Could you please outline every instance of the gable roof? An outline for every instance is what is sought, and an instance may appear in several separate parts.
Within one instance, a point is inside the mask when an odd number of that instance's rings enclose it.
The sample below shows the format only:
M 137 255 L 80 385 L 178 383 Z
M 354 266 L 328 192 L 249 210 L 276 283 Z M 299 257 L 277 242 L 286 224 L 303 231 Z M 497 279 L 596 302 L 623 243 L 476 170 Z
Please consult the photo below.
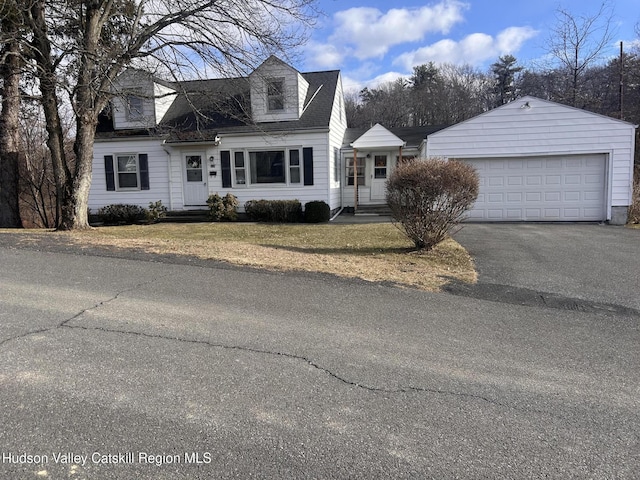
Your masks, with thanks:
M 610 122 L 632 126 L 631 123 L 579 108 L 566 105 L 532 96 L 524 96 L 505 104 L 448 127 L 437 132 L 433 132 L 434 135 L 454 131 L 460 128 L 466 128 L 467 124 L 482 123 L 488 117 L 500 115 L 506 111 L 523 109 L 521 110 L 535 114 L 540 111 L 535 108 L 541 104 L 547 107 L 554 107 L 557 109 L 562 109 L 568 111 L 575 111 L 587 118 L 590 116 L 594 118 L 605 119 Z
M 418 148 L 428 135 L 448 127 L 446 126 L 430 126 L 408 127 L 396 127 L 390 128 L 382 127 L 396 137 L 400 139 L 405 143 L 405 147 L 412 148 Z M 343 142 L 343 148 L 352 148 L 351 145 L 360 138 L 367 133 L 370 129 L 360 128 L 348 128 Z
M 249 77 L 228 78 L 165 83 L 179 93 L 157 127 L 149 130 L 114 130 L 111 118 L 105 115 L 101 116 L 97 131 L 97 138 L 124 137 L 135 135 L 166 136 L 168 142 L 202 141 L 213 140 L 218 134 L 279 132 L 329 128 L 334 99 L 340 73 L 339 70 L 301 73 L 302 77 L 310 84 L 304 103 L 304 111 L 298 120 L 256 123 L 251 120 Z
M 405 146 L 406 142 L 394 134 L 378 123 L 377 123 L 354 141 L 351 146 L 355 148 L 369 148 L 392 147 L 398 147 Z

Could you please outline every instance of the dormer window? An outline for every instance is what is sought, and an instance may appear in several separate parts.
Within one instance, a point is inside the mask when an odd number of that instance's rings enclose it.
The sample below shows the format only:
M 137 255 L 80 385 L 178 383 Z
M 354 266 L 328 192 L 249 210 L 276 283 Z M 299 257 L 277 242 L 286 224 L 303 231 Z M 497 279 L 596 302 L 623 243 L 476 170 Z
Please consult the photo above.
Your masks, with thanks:
M 127 98 L 127 112 L 129 121 L 134 121 L 143 119 L 143 99 L 140 97 L 132 95 L 128 95 Z
M 284 78 L 279 78 L 275 79 L 269 79 L 267 82 L 267 95 L 268 111 L 277 111 L 284 110 L 284 101 L 285 103 L 284 94 Z

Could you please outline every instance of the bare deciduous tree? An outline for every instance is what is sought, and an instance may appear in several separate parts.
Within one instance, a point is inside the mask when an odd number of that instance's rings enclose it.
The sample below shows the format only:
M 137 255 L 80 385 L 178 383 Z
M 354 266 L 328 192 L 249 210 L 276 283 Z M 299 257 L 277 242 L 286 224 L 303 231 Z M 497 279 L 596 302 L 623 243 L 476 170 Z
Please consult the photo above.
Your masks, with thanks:
M 305 29 L 313 20 L 314 0 L 76 0 L 64 2 L 48 0 L 34 0 L 26 15 L 26 22 L 32 33 L 31 47 L 40 89 L 49 138 L 47 143 L 51 153 L 61 214 L 57 227 L 61 229 L 88 228 L 87 210 L 93 154 L 93 144 L 98 117 L 114 95 L 113 82 L 124 69 L 132 65 L 152 65 L 173 73 L 176 78 L 193 77 L 206 69 L 221 74 L 231 71 L 244 73 L 254 67 L 270 53 L 288 54 L 304 39 Z M 61 92 L 68 96 L 75 118 L 74 162 L 68 161 L 64 147 L 64 135 L 59 110 Z
M 573 106 L 580 106 L 581 80 L 586 70 L 600 59 L 606 47 L 612 43 L 614 33 L 613 8 L 609 1 L 604 1 L 596 13 L 579 15 L 561 8 L 556 11 L 557 23 L 551 28 L 547 42 L 548 53 L 552 56 L 567 73 L 568 83 L 568 90 L 565 101 Z
M 2 43 L 0 50 L 0 79 L 2 83 L 2 102 L 0 116 L 0 227 L 20 227 L 21 223 L 19 210 L 18 173 L 20 153 L 19 148 L 20 79 L 22 66 L 21 45 L 21 15 L 18 9 L 18 5 L 11 1 L 4 1 L 0 6 L 0 36 Z

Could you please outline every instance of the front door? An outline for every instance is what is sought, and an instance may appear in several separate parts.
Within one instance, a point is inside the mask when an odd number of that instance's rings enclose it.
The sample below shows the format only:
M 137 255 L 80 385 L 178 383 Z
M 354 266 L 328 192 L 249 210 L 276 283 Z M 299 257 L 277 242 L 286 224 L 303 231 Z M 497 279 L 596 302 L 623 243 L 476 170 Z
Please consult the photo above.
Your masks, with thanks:
M 386 199 L 386 183 L 388 171 L 388 155 L 374 155 L 373 168 L 371 176 L 371 180 L 370 201 L 378 203 L 383 203 Z
M 184 161 L 184 167 L 185 171 L 184 182 L 184 201 L 186 206 L 200 206 L 205 205 L 208 197 L 208 191 L 204 169 L 204 155 L 200 154 L 186 154 Z

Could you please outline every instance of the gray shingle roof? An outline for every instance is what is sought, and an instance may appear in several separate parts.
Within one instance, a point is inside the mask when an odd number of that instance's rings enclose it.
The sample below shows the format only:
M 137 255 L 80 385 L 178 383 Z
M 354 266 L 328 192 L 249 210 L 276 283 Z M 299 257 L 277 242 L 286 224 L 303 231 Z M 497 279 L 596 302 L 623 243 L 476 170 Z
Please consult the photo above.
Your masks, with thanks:
M 340 71 L 321 71 L 301 74 L 309 84 L 304 111 L 299 120 L 290 121 L 253 123 L 250 118 L 249 78 L 212 79 L 173 83 L 172 87 L 179 92 L 160 124 L 151 131 L 133 130 L 123 130 L 115 131 L 111 120 L 103 115 L 97 130 L 97 137 L 116 137 L 145 134 L 166 136 L 168 142 L 200 141 L 213 139 L 217 134 L 291 131 L 324 128 L 328 128 Z

